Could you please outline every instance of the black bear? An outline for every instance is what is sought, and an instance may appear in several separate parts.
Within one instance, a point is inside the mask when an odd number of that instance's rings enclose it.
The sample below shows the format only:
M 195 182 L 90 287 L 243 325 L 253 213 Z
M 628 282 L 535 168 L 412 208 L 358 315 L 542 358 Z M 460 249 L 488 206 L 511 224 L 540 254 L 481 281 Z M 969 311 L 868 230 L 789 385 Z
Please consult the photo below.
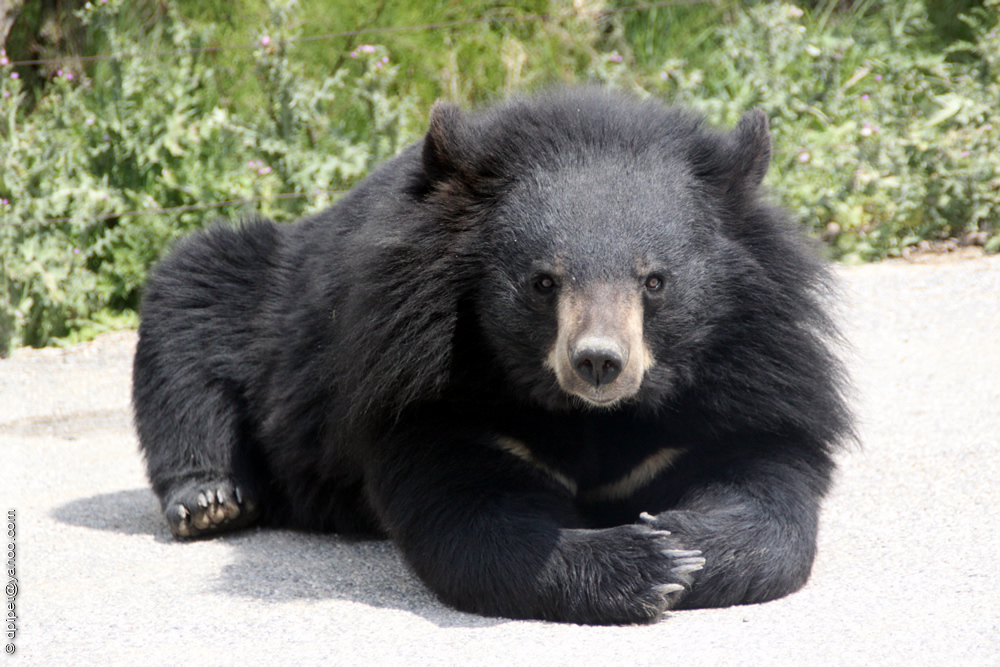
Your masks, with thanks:
M 749 111 L 731 132 L 712 131 L 692 112 L 591 89 L 568 89 L 510 101 L 474 115 L 440 103 L 434 107 L 425 138 L 379 168 L 332 209 L 289 225 L 254 219 L 235 226 L 219 225 L 185 239 L 153 272 L 145 293 L 133 386 L 136 423 L 151 482 L 176 537 L 201 537 L 254 524 L 390 537 L 422 580 L 447 604 L 484 615 L 601 624 L 653 622 L 667 609 L 757 603 L 794 592 L 806 582 L 814 558 L 820 500 L 830 484 L 835 448 L 853 434 L 841 367 L 829 344 L 837 334 L 823 307 L 830 278 L 824 264 L 778 210 L 761 200 L 760 186 L 772 155 L 767 117 Z

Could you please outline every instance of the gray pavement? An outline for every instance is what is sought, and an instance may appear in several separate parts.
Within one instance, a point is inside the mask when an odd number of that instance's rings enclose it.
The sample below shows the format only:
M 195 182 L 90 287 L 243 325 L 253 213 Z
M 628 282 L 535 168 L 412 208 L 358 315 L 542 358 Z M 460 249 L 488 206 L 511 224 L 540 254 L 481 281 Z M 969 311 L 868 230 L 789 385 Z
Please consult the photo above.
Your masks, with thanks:
M 0 365 L 0 511 L 16 510 L 16 650 L 0 664 L 214 664 L 711 665 L 1000 665 L 1000 258 L 981 258 L 926 265 L 893 262 L 838 270 L 844 284 L 843 314 L 862 425 L 863 445 L 842 455 L 838 486 L 825 504 L 819 557 L 810 583 L 798 594 L 764 605 L 673 613 L 655 626 L 604 628 L 480 618 L 443 607 L 409 572 L 390 543 L 255 529 L 215 540 L 180 544 L 172 540 L 146 482 L 130 422 L 129 379 L 134 333 L 122 331 L 64 351 L 21 351 Z

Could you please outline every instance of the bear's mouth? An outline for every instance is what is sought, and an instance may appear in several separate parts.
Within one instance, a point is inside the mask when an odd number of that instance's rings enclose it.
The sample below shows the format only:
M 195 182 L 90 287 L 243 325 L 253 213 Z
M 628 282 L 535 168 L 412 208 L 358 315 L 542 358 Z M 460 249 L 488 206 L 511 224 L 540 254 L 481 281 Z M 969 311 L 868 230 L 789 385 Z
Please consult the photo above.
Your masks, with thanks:
M 588 407 L 592 407 L 604 409 L 609 409 L 613 408 L 628 398 L 624 396 L 611 396 L 607 397 L 589 396 L 578 394 L 571 395 L 583 402 Z
M 582 383 L 574 381 L 570 383 L 564 383 L 560 378 L 559 385 L 563 391 L 589 407 L 607 409 L 612 408 L 636 395 L 641 385 L 641 376 L 638 382 L 629 382 L 628 386 L 615 383 L 606 387 L 590 390 Z M 559 374 L 557 371 L 557 380 Z

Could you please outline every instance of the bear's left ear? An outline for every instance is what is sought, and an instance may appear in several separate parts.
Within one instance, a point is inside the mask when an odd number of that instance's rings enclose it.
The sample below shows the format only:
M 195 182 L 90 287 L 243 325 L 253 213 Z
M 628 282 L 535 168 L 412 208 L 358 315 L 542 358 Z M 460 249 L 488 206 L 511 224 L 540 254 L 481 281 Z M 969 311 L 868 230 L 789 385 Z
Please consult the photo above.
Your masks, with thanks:
M 695 175 L 728 192 L 738 192 L 756 189 L 762 181 L 770 165 L 771 153 L 771 141 L 767 116 L 762 110 L 757 109 L 746 113 L 732 131 L 723 135 L 707 135 L 695 143 L 691 154 Z
M 754 109 L 743 115 L 737 126 L 730 135 L 733 148 L 734 175 L 752 188 L 760 185 L 768 170 L 772 154 L 772 145 L 768 117 L 762 109 Z

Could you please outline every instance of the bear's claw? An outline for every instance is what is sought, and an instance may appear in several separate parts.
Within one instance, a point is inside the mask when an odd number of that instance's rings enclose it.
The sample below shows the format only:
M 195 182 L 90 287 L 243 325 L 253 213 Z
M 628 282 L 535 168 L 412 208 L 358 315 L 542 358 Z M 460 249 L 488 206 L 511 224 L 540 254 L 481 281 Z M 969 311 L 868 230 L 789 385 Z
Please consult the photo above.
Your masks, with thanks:
M 173 534 L 179 538 L 190 538 L 207 537 L 217 533 L 242 528 L 256 520 L 260 514 L 259 509 L 244 490 L 229 480 L 219 481 L 193 482 L 172 493 L 165 509 L 165 514 Z

